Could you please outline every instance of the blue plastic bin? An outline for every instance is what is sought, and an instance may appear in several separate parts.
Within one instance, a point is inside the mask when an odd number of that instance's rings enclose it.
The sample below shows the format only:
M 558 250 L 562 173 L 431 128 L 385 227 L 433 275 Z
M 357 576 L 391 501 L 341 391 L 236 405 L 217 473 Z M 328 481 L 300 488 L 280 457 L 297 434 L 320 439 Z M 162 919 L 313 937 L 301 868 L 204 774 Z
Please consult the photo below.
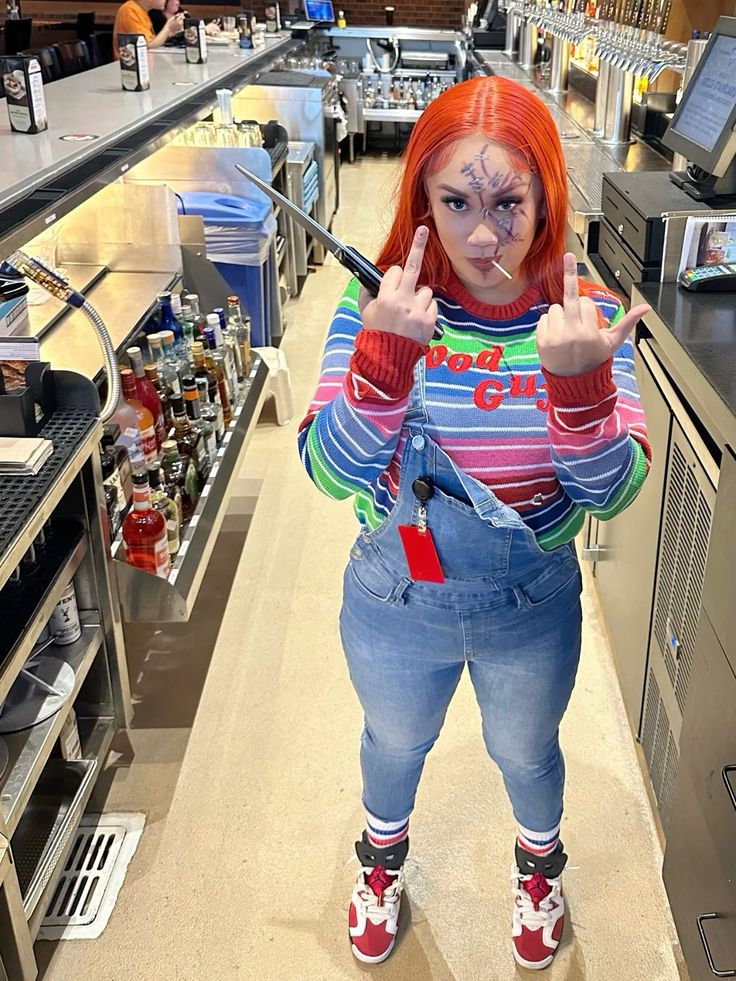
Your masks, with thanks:
M 204 219 L 207 254 L 251 318 L 251 342 L 254 347 L 271 346 L 273 317 L 275 313 L 278 286 L 275 268 L 275 251 L 274 247 L 276 227 L 270 202 L 260 191 L 260 199 L 210 192 L 183 192 L 179 206 L 186 214 L 199 215 Z

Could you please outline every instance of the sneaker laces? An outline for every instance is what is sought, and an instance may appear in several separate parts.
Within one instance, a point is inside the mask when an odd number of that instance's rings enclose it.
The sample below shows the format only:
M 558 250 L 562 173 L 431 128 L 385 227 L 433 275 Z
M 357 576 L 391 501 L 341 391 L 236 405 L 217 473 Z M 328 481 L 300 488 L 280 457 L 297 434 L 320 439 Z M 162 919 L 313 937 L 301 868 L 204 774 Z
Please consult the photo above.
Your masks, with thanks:
M 393 908 L 400 899 L 403 883 L 403 876 L 400 870 L 396 872 L 390 872 L 381 867 L 362 867 L 363 883 L 357 886 L 357 892 L 365 908 L 365 913 L 375 919 L 384 919 L 390 917 L 394 912 Z
M 535 930 L 546 926 L 549 920 L 549 916 L 553 909 L 550 897 L 553 891 L 550 883 L 541 872 L 535 872 L 532 876 L 522 877 L 516 869 L 511 876 L 514 885 L 512 890 L 519 917 L 524 927 L 531 930 Z

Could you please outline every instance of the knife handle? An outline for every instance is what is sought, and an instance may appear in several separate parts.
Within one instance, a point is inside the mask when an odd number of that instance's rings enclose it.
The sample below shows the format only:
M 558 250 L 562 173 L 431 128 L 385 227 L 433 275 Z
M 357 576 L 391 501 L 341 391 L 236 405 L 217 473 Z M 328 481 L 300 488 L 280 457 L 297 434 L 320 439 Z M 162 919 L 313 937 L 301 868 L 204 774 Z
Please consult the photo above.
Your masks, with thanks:
M 344 267 L 348 269 L 373 296 L 377 296 L 383 276 L 380 270 L 355 249 L 351 246 L 345 246 L 342 251 L 339 260 Z M 433 338 L 439 341 L 444 335 L 444 329 L 437 323 L 434 330 Z

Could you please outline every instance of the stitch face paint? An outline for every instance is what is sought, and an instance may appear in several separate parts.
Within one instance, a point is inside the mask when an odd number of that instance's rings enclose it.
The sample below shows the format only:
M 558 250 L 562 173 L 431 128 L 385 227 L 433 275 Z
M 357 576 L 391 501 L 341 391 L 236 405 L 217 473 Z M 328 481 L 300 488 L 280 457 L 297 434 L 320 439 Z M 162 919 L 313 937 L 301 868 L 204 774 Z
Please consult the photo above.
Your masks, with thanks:
M 511 161 L 501 146 L 480 137 L 471 137 L 458 141 L 446 165 L 427 178 L 426 185 L 432 216 L 441 242 L 459 279 L 472 295 L 483 302 L 502 304 L 511 302 L 521 294 L 528 284 L 523 268 L 523 261 L 534 239 L 539 219 L 543 214 L 543 197 L 537 175 L 519 168 L 518 161 Z

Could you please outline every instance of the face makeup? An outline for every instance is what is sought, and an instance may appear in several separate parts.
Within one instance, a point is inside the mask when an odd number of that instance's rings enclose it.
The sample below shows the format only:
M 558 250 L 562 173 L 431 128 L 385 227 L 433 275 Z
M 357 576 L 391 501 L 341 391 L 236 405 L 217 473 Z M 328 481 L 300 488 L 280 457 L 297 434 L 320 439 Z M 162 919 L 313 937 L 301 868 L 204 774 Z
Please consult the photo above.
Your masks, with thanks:
M 458 277 L 469 292 L 481 301 L 496 304 L 508 303 L 519 297 L 529 283 L 524 272 L 524 261 L 534 239 L 538 223 L 543 214 L 543 201 L 541 187 L 535 174 L 521 168 L 501 146 L 482 137 L 470 137 L 457 142 L 443 167 L 427 178 L 426 185 L 431 214 L 441 243 Z

